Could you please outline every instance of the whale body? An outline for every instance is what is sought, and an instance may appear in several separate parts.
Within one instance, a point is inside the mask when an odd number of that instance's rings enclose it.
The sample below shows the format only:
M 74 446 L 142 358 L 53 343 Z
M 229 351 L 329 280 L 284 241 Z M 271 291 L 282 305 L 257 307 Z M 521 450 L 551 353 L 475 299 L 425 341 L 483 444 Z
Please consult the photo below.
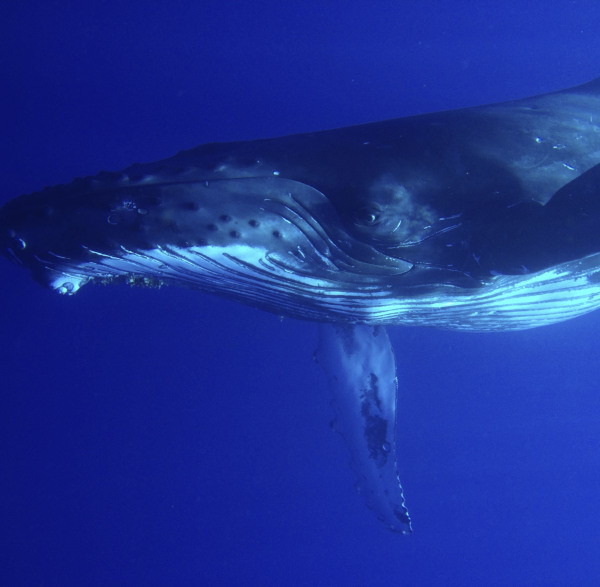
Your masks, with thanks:
M 34 279 L 61 294 L 73 295 L 88 283 L 126 283 L 143 286 L 179 285 L 230 298 L 280 315 L 319 322 L 322 330 L 316 358 L 325 369 L 335 395 L 336 427 L 350 447 L 358 488 L 376 514 L 389 529 L 408 534 L 412 528 L 397 475 L 395 358 L 384 327 L 388 325 L 422 325 L 473 331 L 516 330 L 544 325 L 581 315 L 600 307 L 600 79 L 575 88 L 515 101 L 278 138 L 204 145 L 154 163 L 135 164 L 119 172 L 104 172 L 12 199 L 0 209 L 0 253 L 29 270 Z

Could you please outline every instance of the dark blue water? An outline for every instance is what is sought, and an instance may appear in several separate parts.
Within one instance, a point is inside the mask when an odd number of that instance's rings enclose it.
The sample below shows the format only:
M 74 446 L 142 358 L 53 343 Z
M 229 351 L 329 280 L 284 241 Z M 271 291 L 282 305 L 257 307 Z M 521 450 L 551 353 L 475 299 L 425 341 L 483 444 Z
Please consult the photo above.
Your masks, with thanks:
M 317 335 L 313 324 L 286 320 L 190 291 L 89 287 L 67 300 L 42 289 L 17 268 L 2 262 L 0 297 L 0 586 L 213 585 L 596 585 L 600 576 L 600 420 L 598 314 L 530 332 L 484 335 L 392 328 L 402 393 L 400 438 L 402 478 L 416 533 L 409 538 L 382 529 L 354 491 L 345 446 L 329 427 L 332 414 L 324 378 L 311 359 Z M 82 175 L 164 157 L 203 142 L 274 136 L 521 97 L 582 83 L 600 75 L 600 4 L 590 0 L 546 3 L 452 2 L 167 2 L 143 3 L 108 2 L 5 2 L 0 5 L 1 200 Z

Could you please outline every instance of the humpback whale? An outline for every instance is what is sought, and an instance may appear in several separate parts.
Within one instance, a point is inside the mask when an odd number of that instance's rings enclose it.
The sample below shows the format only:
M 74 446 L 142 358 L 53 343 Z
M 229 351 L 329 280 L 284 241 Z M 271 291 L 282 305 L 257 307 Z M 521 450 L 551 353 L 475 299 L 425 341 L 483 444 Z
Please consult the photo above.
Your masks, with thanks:
M 396 434 L 397 383 L 395 357 L 384 327 L 392 325 L 420 325 L 472 331 L 518 330 L 559 322 L 599 308 L 600 304 L 600 79 L 571 89 L 509 102 L 428 114 L 332 130 L 251 141 L 203 145 L 157 162 L 133 165 L 119 172 L 103 172 L 12 199 L 0 209 L 0 251 L 10 260 L 28 269 L 34 279 L 60 294 L 73 295 L 88 283 L 124 283 L 141 286 L 179 285 L 226 297 L 279 315 L 319 322 L 321 335 L 315 357 L 325 371 L 334 393 L 335 427 L 349 445 L 357 488 L 378 518 L 392 531 L 408 534 L 413 530 L 398 476 Z

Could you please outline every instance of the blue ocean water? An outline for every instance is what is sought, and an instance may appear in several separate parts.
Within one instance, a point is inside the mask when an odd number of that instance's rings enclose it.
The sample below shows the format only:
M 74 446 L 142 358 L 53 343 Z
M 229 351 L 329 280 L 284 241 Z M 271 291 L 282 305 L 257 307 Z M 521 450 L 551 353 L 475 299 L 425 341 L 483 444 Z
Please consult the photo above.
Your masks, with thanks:
M 42 289 L 17 268 L 3 261 L 0 294 L 0 375 L 0 586 L 155 585 L 596 585 L 600 580 L 597 546 L 600 536 L 600 397 L 597 390 L 600 314 L 526 332 L 488 335 L 392 328 L 402 394 L 399 438 L 402 478 L 416 533 L 409 537 L 393 535 L 380 526 L 353 490 L 346 448 L 328 426 L 333 416 L 325 379 L 311 358 L 317 341 L 315 325 L 273 316 L 192 291 L 89 287 L 68 300 Z M 275 136 L 522 97 L 579 84 L 600 75 L 600 5 L 590 0 L 542 2 L 240 2 L 230 1 L 129 3 L 97 0 L 84 3 L 27 1 L 0 4 L 1 201 L 82 175 L 165 157 L 204 142 Z

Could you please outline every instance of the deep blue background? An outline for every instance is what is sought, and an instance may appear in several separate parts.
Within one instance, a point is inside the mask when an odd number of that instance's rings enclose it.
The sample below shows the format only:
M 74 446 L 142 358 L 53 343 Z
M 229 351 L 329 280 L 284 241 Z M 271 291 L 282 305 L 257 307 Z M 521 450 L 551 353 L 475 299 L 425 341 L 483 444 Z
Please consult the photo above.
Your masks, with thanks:
M 325 379 L 311 359 L 316 342 L 316 326 L 266 314 L 191 291 L 88 287 L 69 300 L 39 288 L 19 269 L 2 262 L 0 296 L 0 586 L 213 585 L 597 585 L 600 577 L 600 420 L 598 314 L 529 332 L 486 335 L 390 328 L 397 354 L 402 398 L 399 441 L 403 482 L 416 531 L 409 538 L 384 531 L 354 492 L 345 446 L 328 427 L 332 416 Z M 0 2 L 0 201 L 78 176 L 167 156 L 200 143 L 280 135 L 521 97 L 578 84 L 600 75 L 600 5 L 596 0 L 544 2 L 233 2 L 136 2 L 86 1 Z

